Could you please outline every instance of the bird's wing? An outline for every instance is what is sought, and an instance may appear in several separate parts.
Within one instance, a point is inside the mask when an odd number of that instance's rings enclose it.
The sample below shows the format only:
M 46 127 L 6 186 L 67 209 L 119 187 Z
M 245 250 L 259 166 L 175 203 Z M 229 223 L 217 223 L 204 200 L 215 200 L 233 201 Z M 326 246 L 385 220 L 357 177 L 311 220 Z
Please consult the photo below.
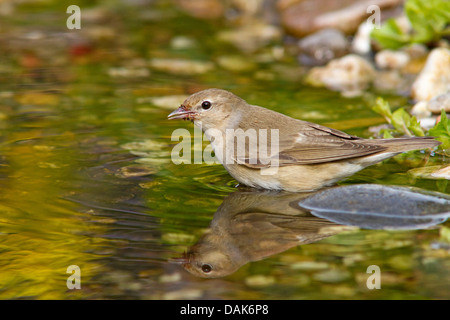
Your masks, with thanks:
M 285 166 L 303 164 L 316 164 L 352 158 L 365 156 L 383 151 L 388 148 L 380 145 L 363 143 L 364 139 L 353 136 L 340 131 L 308 122 L 304 122 L 299 130 L 295 130 L 292 134 L 283 134 L 279 141 L 278 148 L 278 152 L 274 153 L 267 152 L 269 156 L 265 156 L 259 153 L 258 159 L 247 157 L 236 158 L 236 161 L 251 168 L 261 168 L 268 167 L 275 164 L 279 166 Z M 268 149 L 272 148 L 269 144 Z M 271 141 L 273 147 L 274 141 Z

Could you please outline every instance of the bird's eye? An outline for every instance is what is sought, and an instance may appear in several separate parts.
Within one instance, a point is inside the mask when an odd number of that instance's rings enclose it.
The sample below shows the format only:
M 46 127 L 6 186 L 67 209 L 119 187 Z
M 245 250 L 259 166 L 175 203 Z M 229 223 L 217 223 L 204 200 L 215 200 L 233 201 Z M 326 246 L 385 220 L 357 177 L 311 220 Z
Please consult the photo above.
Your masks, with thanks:
M 207 101 L 204 101 L 201 106 L 203 108 L 201 109 L 207 110 L 211 108 L 211 102 Z
M 205 273 L 207 273 L 211 272 L 212 268 L 212 266 L 208 264 L 203 264 L 201 268 L 203 269 L 201 270 Z

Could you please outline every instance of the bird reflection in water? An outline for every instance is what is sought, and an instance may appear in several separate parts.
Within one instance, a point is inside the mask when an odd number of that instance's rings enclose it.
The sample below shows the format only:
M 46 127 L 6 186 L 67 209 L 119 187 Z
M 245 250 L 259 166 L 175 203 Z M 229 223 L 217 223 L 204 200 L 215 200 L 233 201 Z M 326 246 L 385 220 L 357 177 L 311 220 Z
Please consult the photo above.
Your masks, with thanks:
M 235 192 L 227 196 L 216 212 L 208 230 L 182 257 L 171 259 L 172 262 L 179 263 L 193 275 L 205 278 L 217 278 L 231 274 L 248 262 L 257 261 L 284 251 L 296 246 L 315 242 L 344 231 L 360 228 L 373 229 L 417 229 L 424 228 L 444 222 L 450 215 L 450 197 L 446 195 L 404 187 L 393 187 L 377 185 L 354 185 L 329 188 L 319 192 L 309 193 L 294 193 L 246 189 Z
M 321 218 L 316 217 L 300 207 L 297 203 L 310 194 L 305 193 L 301 194 L 269 191 L 253 191 L 238 191 L 227 196 L 216 212 L 208 230 L 182 257 L 173 259 L 195 276 L 210 278 L 222 277 L 233 273 L 246 263 L 259 260 L 287 250 L 298 245 L 315 242 L 352 227 L 343 226 Z

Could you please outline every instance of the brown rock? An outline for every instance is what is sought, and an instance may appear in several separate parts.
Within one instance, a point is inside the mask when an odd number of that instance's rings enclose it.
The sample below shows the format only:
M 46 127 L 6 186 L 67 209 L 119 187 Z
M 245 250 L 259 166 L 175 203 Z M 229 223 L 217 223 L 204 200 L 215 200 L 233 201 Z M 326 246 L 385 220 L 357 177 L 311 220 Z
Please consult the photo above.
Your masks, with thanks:
M 196 18 L 203 19 L 216 19 L 224 15 L 224 7 L 221 0 L 178 0 L 177 2 L 181 8 L 185 11 L 190 15 Z
M 353 34 L 361 23 L 372 15 L 372 13 L 367 13 L 367 8 L 372 5 L 377 5 L 384 15 L 384 10 L 397 7 L 402 4 L 404 0 L 296 0 L 283 0 L 278 5 L 281 15 L 282 24 L 286 31 L 298 37 L 302 37 L 309 34 L 325 28 L 333 28 L 338 29 L 347 34 Z

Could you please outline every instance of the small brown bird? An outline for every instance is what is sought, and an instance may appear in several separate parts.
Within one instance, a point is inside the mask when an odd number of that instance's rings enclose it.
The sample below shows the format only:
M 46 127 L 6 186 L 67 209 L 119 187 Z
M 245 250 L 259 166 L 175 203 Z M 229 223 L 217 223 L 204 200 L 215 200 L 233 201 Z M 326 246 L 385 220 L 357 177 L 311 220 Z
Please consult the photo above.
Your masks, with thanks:
M 330 185 L 366 167 L 405 151 L 435 147 L 441 143 L 430 137 L 417 137 L 390 139 L 365 139 L 317 124 L 295 119 L 271 110 L 252 105 L 230 92 L 219 89 L 208 89 L 196 93 L 187 98 L 182 105 L 168 116 L 169 119 L 184 119 L 191 120 L 197 126 L 201 128 L 210 141 L 216 156 L 232 177 L 241 183 L 251 187 L 296 192 L 308 192 Z

